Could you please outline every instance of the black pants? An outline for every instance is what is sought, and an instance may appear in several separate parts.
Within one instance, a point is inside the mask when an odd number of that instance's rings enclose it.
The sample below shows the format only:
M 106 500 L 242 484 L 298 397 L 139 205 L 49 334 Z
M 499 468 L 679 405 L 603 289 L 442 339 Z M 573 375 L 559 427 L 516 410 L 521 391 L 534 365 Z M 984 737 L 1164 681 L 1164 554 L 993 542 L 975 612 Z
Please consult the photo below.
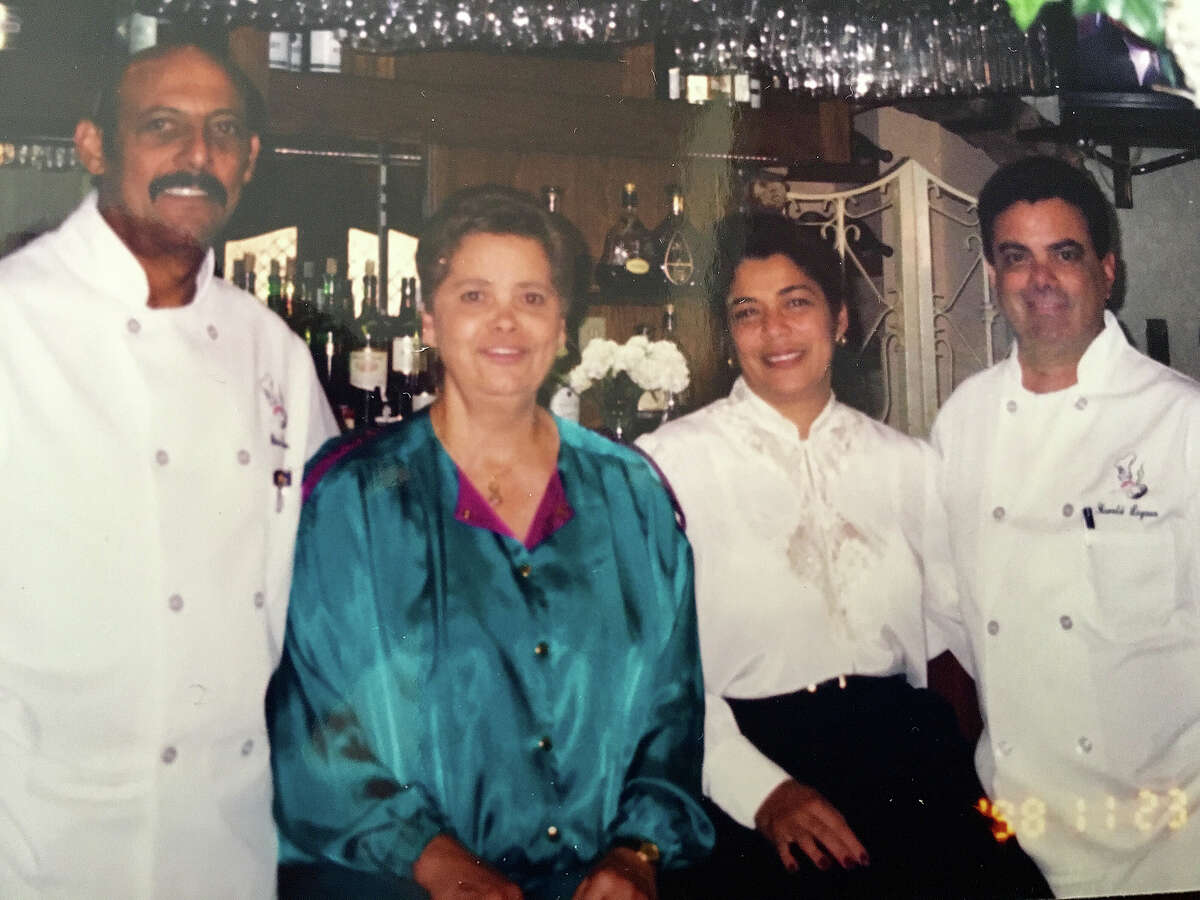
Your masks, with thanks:
M 717 846 L 708 861 L 690 872 L 677 897 L 762 900 L 804 897 L 921 898 L 1050 897 L 1050 888 L 1013 838 L 1001 844 L 992 836 L 991 823 L 974 808 L 982 793 L 966 742 L 958 732 L 951 707 L 932 692 L 912 688 L 901 675 L 888 678 L 848 678 L 843 689 L 835 680 L 810 691 L 757 700 L 729 701 L 743 735 L 800 782 L 818 789 L 841 813 L 867 850 L 871 861 L 867 868 L 818 870 L 798 848 L 792 848 L 801 869 L 793 875 L 783 867 L 773 846 L 758 832 L 741 827 L 711 803 L 707 806 L 717 831 Z

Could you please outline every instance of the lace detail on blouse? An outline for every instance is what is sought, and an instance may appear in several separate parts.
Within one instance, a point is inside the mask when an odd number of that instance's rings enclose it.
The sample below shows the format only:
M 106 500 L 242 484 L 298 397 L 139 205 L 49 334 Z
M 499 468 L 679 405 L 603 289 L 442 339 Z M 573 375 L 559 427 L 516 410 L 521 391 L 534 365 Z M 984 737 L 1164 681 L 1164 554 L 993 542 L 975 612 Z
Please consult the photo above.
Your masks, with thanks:
M 793 485 L 800 500 L 795 511 L 795 527 L 785 537 L 788 563 L 800 581 L 810 584 L 824 599 L 833 634 L 844 640 L 858 639 L 879 618 L 860 606 L 870 596 L 854 589 L 879 565 L 884 555 L 883 541 L 866 526 L 848 520 L 835 503 L 833 486 L 847 472 L 849 457 L 860 449 L 865 423 L 833 401 L 814 422 L 807 440 L 801 440 L 794 431 L 787 437 L 784 430 L 767 427 L 749 410 L 739 408 L 731 423 L 738 440 L 746 446 L 748 457 L 773 463 Z

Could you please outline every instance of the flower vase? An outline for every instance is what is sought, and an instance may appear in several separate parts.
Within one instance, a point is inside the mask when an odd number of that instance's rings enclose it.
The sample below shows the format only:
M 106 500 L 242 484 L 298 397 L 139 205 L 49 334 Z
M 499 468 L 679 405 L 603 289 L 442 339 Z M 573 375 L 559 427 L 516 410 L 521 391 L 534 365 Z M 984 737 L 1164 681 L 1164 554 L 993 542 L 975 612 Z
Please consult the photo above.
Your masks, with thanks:
M 603 395 L 603 413 L 606 431 L 615 440 L 621 443 L 630 443 L 637 436 L 635 428 L 635 419 L 639 389 L 624 373 L 620 373 L 614 378 L 605 380 Z

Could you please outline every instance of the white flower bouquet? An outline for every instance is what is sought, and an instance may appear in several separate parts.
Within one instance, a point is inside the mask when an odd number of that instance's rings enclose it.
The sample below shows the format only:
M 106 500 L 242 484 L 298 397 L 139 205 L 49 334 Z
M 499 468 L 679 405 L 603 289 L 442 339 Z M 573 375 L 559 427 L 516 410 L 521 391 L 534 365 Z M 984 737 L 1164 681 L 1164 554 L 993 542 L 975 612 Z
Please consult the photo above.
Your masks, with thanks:
M 669 340 L 653 341 L 643 335 L 635 335 L 623 344 L 603 338 L 593 338 L 583 349 L 580 362 L 567 375 L 567 384 L 577 395 L 596 387 L 601 392 L 601 405 L 609 430 L 620 440 L 626 436 L 640 396 L 646 391 L 672 397 L 686 390 L 690 382 L 690 374 L 686 359 L 676 344 Z
M 652 341 L 644 335 L 635 335 L 624 344 L 601 338 L 593 338 L 583 349 L 580 363 L 567 374 L 567 381 L 572 390 L 580 394 L 597 384 L 604 385 L 605 381 L 614 381 L 624 374 L 637 387 L 645 391 L 663 391 L 675 394 L 683 393 L 691 381 L 686 359 L 674 342 L 667 340 Z

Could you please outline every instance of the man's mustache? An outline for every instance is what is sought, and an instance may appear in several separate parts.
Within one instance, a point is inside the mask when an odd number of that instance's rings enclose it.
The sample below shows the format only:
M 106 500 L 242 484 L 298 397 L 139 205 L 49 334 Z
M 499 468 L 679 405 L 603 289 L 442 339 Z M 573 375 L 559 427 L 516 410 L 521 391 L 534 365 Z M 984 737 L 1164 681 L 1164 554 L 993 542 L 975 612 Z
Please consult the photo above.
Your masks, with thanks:
M 149 186 L 149 192 L 152 203 L 163 191 L 174 188 L 194 188 L 204 191 L 215 202 L 222 206 L 227 205 L 228 198 L 226 190 L 219 180 L 209 173 L 176 172 L 153 179 Z

